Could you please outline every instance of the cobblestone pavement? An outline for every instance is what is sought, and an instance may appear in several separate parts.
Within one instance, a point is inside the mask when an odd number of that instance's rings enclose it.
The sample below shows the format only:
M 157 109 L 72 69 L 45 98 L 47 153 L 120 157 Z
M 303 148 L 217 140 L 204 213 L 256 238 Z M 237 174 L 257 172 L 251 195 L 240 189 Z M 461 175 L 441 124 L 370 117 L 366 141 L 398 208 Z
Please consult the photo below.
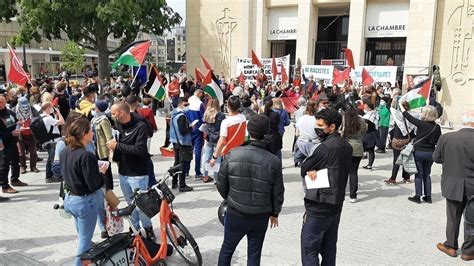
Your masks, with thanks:
M 391 186 L 384 184 L 383 180 L 389 177 L 391 168 L 392 154 L 390 150 L 386 154 L 377 154 L 373 171 L 360 169 L 359 192 L 359 201 L 354 204 L 345 201 L 339 231 L 337 262 L 342 265 L 380 264 L 395 265 L 451 265 L 464 264 L 460 258 L 452 258 L 437 251 L 435 244 L 445 239 L 445 201 L 440 192 L 440 175 L 441 169 L 439 165 L 433 166 L 433 204 L 413 204 L 406 199 L 414 193 L 414 183 Z M 40 173 L 28 173 L 20 178 L 28 183 L 29 187 L 19 188 L 19 194 L 11 195 L 10 203 L 0 203 L 0 265 L 72 265 L 77 243 L 77 237 L 73 221 L 61 218 L 52 207 L 58 197 L 58 184 L 45 184 L 44 179 L 45 160 L 39 164 Z M 300 233 L 304 211 L 303 202 L 303 193 L 298 169 L 293 167 L 290 148 L 293 137 L 293 127 L 289 126 L 284 137 L 284 163 L 285 200 L 280 217 L 280 228 L 268 229 L 262 255 L 262 265 L 300 265 Z M 217 219 L 217 209 L 222 200 L 213 184 L 203 184 L 191 178 L 188 182 L 196 191 L 185 193 L 177 193 L 174 207 L 176 212 L 198 242 L 205 265 L 216 265 L 221 243 L 223 239 L 223 228 Z M 153 160 L 157 176 L 161 176 L 172 164 L 173 160 L 159 156 L 159 146 L 163 145 L 164 125 L 164 118 L 158 117 L 160 131 L 155 136 L 152 143 Z M 246 265 L 246 242 L 244 238 L 234 255 L 233 263 Z M 171 265 L 183 265 L 184 261 L 175 253 L 167 262 Z M 100 238 L 98 227 L 93 240 L 99 242 Z M 114 191 L 121 196 L 117 178 Z M 158 222 L 155 217 L 154 224 L 156 229 Z M 125 206 L 122 197 L 121 207 Z M 46 154 L 42 153 L 41 157 L 46 158 Z M 368 161 L 362 160 L 361 166 Z M 118 170 L 113 164 L 113 171 Z

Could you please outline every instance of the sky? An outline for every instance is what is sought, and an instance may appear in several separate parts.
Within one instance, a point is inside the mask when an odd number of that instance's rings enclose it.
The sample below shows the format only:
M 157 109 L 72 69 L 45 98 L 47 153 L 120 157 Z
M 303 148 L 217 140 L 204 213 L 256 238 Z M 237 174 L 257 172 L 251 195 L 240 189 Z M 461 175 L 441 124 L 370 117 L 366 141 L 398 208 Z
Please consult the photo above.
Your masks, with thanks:
M 186 12 L 186 0 L 167 0 L 167 3 L 174 11 L 179 13 L 182 18 L 181 26 L 185 26 Z

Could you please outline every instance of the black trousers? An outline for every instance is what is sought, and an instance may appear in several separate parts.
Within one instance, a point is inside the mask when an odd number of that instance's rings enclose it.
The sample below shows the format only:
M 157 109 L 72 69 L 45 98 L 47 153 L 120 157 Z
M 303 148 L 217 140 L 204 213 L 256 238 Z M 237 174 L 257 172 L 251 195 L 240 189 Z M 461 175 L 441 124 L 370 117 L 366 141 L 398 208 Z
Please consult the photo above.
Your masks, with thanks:
M 179 156 L 180 146 L 176 144 L 173 144 L 174 155 L 175 157 L 174 166 L 179 165 L 177 164 L 182 164 L 181 169 L 180 168 L 181 173 L 178 176 L 178 178 L 175 174 L 172 179 L 172 184 L 174 185 L 178 184 L 178 180 L 179 182 L 179 187 L 184 187 L 186 186 L 185 175 L 186 172 L 189 172 L 190 166 L 190 161 L 188 162 L 183 162 Z
M 9 182 L 8 181 L 8 175 L 11 166 L 12 171 L 11 176 L 11 180 L 18 179 L 20 175 L 19 154 L 16 140 L 15 142 L 9 143 L 4 146 L 4 158 L 2 166 L 0 168 L 0 185 L 3 187 L 8 187 Z
M 400 166 L 401 165 L 396 164 L 396 162 L 399 156 L 401 151 L 399 150 L 393 149 L 393 162 L 391 179 L 396 180 Z M 402 174 L 403 179 L 409 179 L 411 175 L 402 168 L 403 169 Z
M 112 168 L 112 164 L 111 162 L 104 176 L 105 186 L 107 190 L 113 190 L 114 185 L 113 181 L 113 177 L 111 169 Z M 99 160 L 108 161 L 109 161 L 109 158 L 103 158 Z
M 349 184 L 350 198 L 357 198 L 358 184 L 358 170 L 362 157 L 354 157 L 353 155 L 352 160 L 351 167 L 349 171 Z
M 446 199 L 446 211 L 447 215 L 446 236 L 446 241 L 444 244 L 449 247 L 456 249 L 458 249 L 458 242 L 460 222 L 465 208 L 467 203 L 467 198 L 465 197 L 462 202 Z M 465 255 L 474 255 L 474 235 L 468 231 L 465 225 L 464 228 L 464 241 L 461 247 L 461 253 Z
M 247 252 L 247 265 L 260 265 L 261 253 L 265 236 L 269 221 L 269 217 L 258 218 L 248 217 L 241 217 L 228 212 L 226 213 L 225 219 L 224 240 L 220 252 L 218 262 L 218 266 L 230 266 L 231 262 L 232 256 L 237 246 L 243 237 L 247 236 L 248 245 Z
M 388 133 L 388 128 L 386 127 L 380 127 L 379 126 L 378 131 L 380 138 L 380 146 L 378 148 L 381 150 L 385 150 L 386 146 L 387 139 Z
M 335 214 L 337 215 L 326 217 L 313 217 L 306 214 L 304 216 L 303 225 L 301 233 L 301 253 L 302 265 L 320 265 L 319 256 L 320 254 L 322 258 L 321 265 L 327 265 L 331 266 L 336 265 L 336 257 L 337 247 L 338 229 L 341 213 Z
M 46 164 L 46 179 L 49 179 L 53 177 L 53 173 L 51 167 L 54 160 L 56 143 L 49 143 L 45 145 L 44 146 L 48 152 L 48 156 Z

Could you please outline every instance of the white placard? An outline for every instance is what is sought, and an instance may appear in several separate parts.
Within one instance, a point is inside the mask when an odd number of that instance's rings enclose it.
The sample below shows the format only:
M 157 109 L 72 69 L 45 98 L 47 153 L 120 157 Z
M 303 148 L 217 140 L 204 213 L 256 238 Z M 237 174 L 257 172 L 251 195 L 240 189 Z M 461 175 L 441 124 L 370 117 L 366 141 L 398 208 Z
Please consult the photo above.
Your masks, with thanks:
M 238 57 L 236 64 L 236 71 L 235 76 L 238 77 L 242 71 L 245 78 L 246 84 L 255 83 L 255 79 L 254 76 L 258 74 L 260 70 L 256 65 L 252 65 L 252 61 L 251 58 L 244 58 Z M 283 64 L 285 68 L 288 75 L 289 76 L 290 59 L 290 55 L 285 55 L 287 56 L 275 58 L 277 66 L 278 73 L 276 77 L 276 81 L 281 80 L 281 65 Z M 269 82 L 273 82 L 272 71 L 272 58 L 260 58 L 260 62 L 264 65 L 264 72 L 267 77 Z
M 328 175 L 328 169 L 326 168 L 324 169 L 318 170 L 316 174 L 317 176 L 315 180 L 314 181 L 307 175 L 305 176 L 305 180 L 306 188 L 309 189 L 329 188 L 330 186 Z
M 392 86 L 395 86 L 396 82 L 397 66 L 356 66 L 355 70 L 351 70 L 351 77 L 353 81 L 358 83 L 362 82 L 362 68 L 365 68 L 369 73 L 375 82 L 390 82 Z
M 334 66 L 332 65 L 304 65 L 302 68 L 303 73 L 307 79 L 312 73 L 315 83 L 319 80 L 324 80 L 324 84 L 328 85 L 332 83 Z

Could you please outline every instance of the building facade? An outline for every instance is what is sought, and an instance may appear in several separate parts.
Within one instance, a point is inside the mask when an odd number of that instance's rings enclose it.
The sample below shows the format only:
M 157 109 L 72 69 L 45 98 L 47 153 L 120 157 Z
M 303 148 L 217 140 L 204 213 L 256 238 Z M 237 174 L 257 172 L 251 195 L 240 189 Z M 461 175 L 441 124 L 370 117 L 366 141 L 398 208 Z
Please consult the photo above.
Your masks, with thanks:
M 407 87 L 406 75 L 430 75 L 433 64 L 439 66 L 443 85 L 437 97 L 445 109 L 443 120 L 459 124 L 461 111 L 474 108 L 474 0 L 265 0 L 187 0 L 186 25 L 187 39 L 186 52 L 188 69 L 202 66 L 200 55 L 205 56 L 219 74 L 223 72 L 226 77 L 235 77 L 239 75 L 235 71 L 237 57 L 249 57 L 253 49 L 259 57 L 268 58 L 290 54 L 290 65 L 294 65 L 299 58 L 303 65 L 319 65 L 332 59 L 344 59 L 343 48 L 350 48 L 353 52 L 355 64 L 368 66 L 375 65 L 398 65 L 397 78 L 400 87 Z

